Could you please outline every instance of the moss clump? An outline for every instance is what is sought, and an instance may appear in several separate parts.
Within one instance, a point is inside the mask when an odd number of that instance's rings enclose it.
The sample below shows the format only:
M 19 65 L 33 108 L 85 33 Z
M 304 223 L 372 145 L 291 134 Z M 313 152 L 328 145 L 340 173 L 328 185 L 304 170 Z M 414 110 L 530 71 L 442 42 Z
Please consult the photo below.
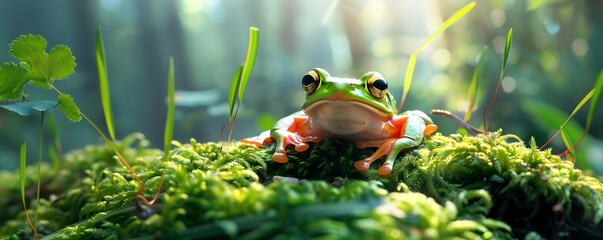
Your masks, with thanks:
M 145 195 L 152 196 L 158 185 L 161 174 L 165 173 L 165 182 L 159 203 L 151 208 L 142 208 L 132 200 L 139 188 L 126 169 L 113 158 L 113 153 L 104 145 L 93 145 L 68 153 L 58 173 L 42 176 L 46 185 L 39 210 L 38 231 L 48 239 L 107 239 L 139 237 L 154 238 L 245 238 L 250 239 L 326 237 L 340 239 L 366 238 L 373 239 L 423 238 L 430 239 L 453 238 L 524 238 L 603 237 L 601 219 L 603 215 L 603 184 L 573 168 L 573 164 L 562 160 L 548 151 L 538 151 L 533 143 L 531 149 L 513 135 L 503 135 L 499 133 L 474 137 L 433 135 L 418 148 L 400 157 L 395 163 L 393 173 L 383 177 L 376 174 L 376 167 L 363 174 L 352 167 L 354 161 L 370 154 L 372 150 L 357 149 L 351 142 L 329 138 L 301 153 L 291 150 L 288 164 L 280 164 L 270 161 L 274 146 L 258 149 L 245 145 L 236 145 L 228 149 L 214 143 L 176 143 L 169 162 L 161 162 L 162 151 L 150 148 L 140 134 L 132 135 L 117 144 L 145 184 Z M 2 185 L 0 202 L 13 204 L 2 215 L 0 235 L 25 238 L 30 235 L 22 211 L 18 211 L 18 186 Z M 18 182 L 18 173 L 2 173 L 0 178 L 6 182 Z M 272 181 L 275 176 L 295 178 L 301 181 Z

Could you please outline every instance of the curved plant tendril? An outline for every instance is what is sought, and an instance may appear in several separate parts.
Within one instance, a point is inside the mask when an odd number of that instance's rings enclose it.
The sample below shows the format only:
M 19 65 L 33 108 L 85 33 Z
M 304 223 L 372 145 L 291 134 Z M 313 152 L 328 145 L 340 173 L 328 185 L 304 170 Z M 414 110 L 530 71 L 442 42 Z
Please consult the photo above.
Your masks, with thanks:
M 494 95 L 491 100 L 484 109 L 483 113 L 484 129 L 485 132 L 488 132 L 486 119 L 487 111 L 493 104 L 496 99 L 504 74 L 510 50 L 512 38 L 512 28 L 510 28 L 507 35 L 505 45 L 503 59 L 499 80 L 497 83 L 495 90 Z

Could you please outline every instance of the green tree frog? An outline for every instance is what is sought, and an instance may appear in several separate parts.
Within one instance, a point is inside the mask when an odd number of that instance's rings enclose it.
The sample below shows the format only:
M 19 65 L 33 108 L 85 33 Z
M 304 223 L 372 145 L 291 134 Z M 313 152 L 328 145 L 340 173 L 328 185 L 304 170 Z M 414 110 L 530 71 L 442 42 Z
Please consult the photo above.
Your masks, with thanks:
M 354 162 L 354 167 L 361 171 L 366 171 L 374 161 L 385 155 L 387 159 L 378 170 L 378 174 L 385 175 L 391 173 L 395 159 L 400 152 L 407 151 L 420 145 L 424 137 L 429 135 L 436 131 L 437 127 L 425 113 L 416 110 L 408 111 L 398 114 L 395 100 L 388 90 L 388 84 L 381 74 L 377 72 L 369 72 L 356 79 L 331 77 L 327 71 L 316 67 L 303 76 L 301 83 L 307 99 L 302 106 L 302 110 L 279 120 L 272 129 L 264 132 L 258 136 L 241 140 L 244 142 L 259 146 L 276 140 L 276 150 L 272 157 L 275 162 L 282 163 L 289 162 L 285 150 L 288 145 L 293 145 L 296 151 L 301 152 L 308 149 L 308 142 L 319 142 L 325 138 L 339 138 L 354 141 L 358 148 L 378 147 L 378 149 L 370 156 Z

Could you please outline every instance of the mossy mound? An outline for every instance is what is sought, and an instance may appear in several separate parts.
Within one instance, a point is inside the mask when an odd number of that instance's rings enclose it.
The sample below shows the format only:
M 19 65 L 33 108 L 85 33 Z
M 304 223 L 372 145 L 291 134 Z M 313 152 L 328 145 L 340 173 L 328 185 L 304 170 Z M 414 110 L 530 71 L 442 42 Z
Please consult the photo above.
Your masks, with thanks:
M 92 145 L 67 154 L 60 169 L 53 170 L 44 165 L 43 177 L 44 189 L 38 210 L 38 231 L 46 239 L 92 239 L 153 238 L 216 239 L 231 238 L 254 239 L 296 239 L 317 238 L 340 239 L 397 239 L 404 238 L 429 239 L 460 238 L 464 239 L 559 238 L 603 238 L 603 184 L 575 169 L 571 162 L 564 161 L 547 151 L 538 151 L 533 142 L 529 149 L 516 137 L 498 133 L 474 137 L 433 135 L 418 148 L 400 157 L 396 162 L 392 174 L 382 177 L 374 169 L 361 173 L 353 168 L 352 163 L 370 154 L 370 149 L 358 149 L 348 141 L 328 139 L 301 153 L 289 151 L 289 164 L 280 164 L 270 161 L 274 146 L 259 149 L 246 145 L 236 145 L 228 149 L 214 143 L 176 143 L 169 162 L 162 162 L 160 150 L 152 149 L 140 134 L 131 135 L 117 144 L 144 183 L 146 196 L 151 197 L 158 186 L 161 174 L 165 173 L 165 183 L 158 203 L 151 208 L 142 208 L 133 201 L 139 187 L 124 167 L 113 156 L 113 152 L 105 145 Z M 32 235 L 21 210 L 17 172 L 1 173 L 0 203 L 9 207 L 0 209 L 0 235 L 15 238 L 28 238 Z M 34 189 L 35 170 L 28 169 L 28 186 Z M 35 200 L 33 191 L 27 191 L 31 216 Z

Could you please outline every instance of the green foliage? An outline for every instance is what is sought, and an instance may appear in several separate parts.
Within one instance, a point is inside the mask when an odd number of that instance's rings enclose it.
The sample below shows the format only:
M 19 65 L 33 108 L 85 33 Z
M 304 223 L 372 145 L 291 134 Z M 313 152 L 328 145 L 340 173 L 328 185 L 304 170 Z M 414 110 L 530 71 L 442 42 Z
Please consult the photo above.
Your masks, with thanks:
M 9 52 L 16 58 L 21 61 L 18 65 L 14 63 L 3 63 L 0 67 L 0 100 L 17 100 L 24 99 L 23 89 L 24 85 L 28 82 L 35 86 L 47 89 L 51 88 L 59 93 L 59 100 L 58 107 L 67 117 L 70 121 L 77 121 L 81 120 L 79 109 L 75 104 L 72 98 L 68 95 L 60 93 L 53 85 L 54 81 L 66 78 L 72 74 L 76 65 L 75 58 L 68 47 L 64 45 L 58 45 L 51 49 L 49 53 L 46 52 L 47 42 L 41 35 L 23 35 L 11 42 Z M 2 107 L 23 115 L 28 115 L 32 110 L 46 111 L 57 105 L 56 102 L 48 101 L 37 101 L 33 102 L 22 102 Z
M 0 74 L 2 85 L 0 89 L 0 99 L 18 99 L 22 97 L 22 89 L 25 83 L 31 80 L 33 85 L 47 88 L 51 86 L 54 80 L 59 80 L 67 77 L 73 73 L 76 65 L 75 58 L 68 47 L 64 45 L 58 45 L 51 49 L 49 53 L 46 52 L 47 43 L 45 39 L 39 35 L 24 35 L 14 40 L 10 45 L 10 54 L 21 61 L 20 65 L 8 63 L 3 64 L 0 71 L 4 74 Z
M 511 27 L 508 31 L 505 43 L 504 51 L 503 55 L 503 59 L 501 68 L 498 82 L 497 82 L 494 94 L 491 100 L 484 109 L 483 114 L 484 127 L 484 131 L 488 132 L 486 121 L 487 110 L 492 106 L 496 99 L 498 92 L 500 86 L 503 79 L 504 74 L 506 67 L 509 53 L 510 53 L 511 44 L 512 40 L 512 29 Z
M 592 123 L 592 119 L 595 113 L 601 97 L 601 94 L 603 94 L 603 70 L 601 70 L 595 84 L 595 86 L 593 90 L 594 91 L 591 103 L 590 104 L 587 119 L 586 128 L 588 129 Z
M 110 98 L 109 84 L 108 79 L 107 66 L 105 56 L 104 46 L 101 31 L 99 27 L 96 32 L 96 39 L 95 44 L 97 68 L 98 68 L 99 86 L 101 97 L 101 101 L 106 123 L 109 135 L 114 142 L 115 140 L 115 135 L 112 110 Z
M 40 111 L 41 112 L 45 112 L 55 107 L 60 103 L 56 101 L 32 101 L 30 102 L 17 102 L 12 104 L 6 105 L 0 105 L 0 107 L 5 109 L 19 114 L 23 116 L 28 116 L 31 114 L 32 110 Z
M 290 161 L 286 165 L 270 161 L 274 145 L 261 149 L 241 144 L 224 151 L 219 144 L 190 142 L 186 144 L 175 142 L 168 162 L 162 161 L 162 151 L 148 147 L 148 142 L 140 135 L 131 135 L 115 144 L 124 154 L 149 190 L 143 193 L 149 196 L 158 185 L 161 174 L 165 172 L 165 190 L 155 206 L 159 213 L 143 218 L 136 217 L 143 213 L 132 204 L 138 186 L 128 171 L 114 159 L 112 150 L 106 145 L 91 145 L 65 155 L 64 169 L 55 176 L 44 176 L 42 180 L 50 182 L 48 191 L 58 196 L 50 200 L 44 197 L 41 202 L 39 229 L 45 229 L 45 239 L 86 238 L 213 238 L 273 239 L 286 237 L 348 239 L 360 236 L 375 239 L 421 238 L 428 239 L 458 238 L 463 239 L 555 238 L 565 236 L 576 237 L 602 237 L 603 185 L 596 179 L 585 175 L 570 162 L 563 161 L 548 151 L 539 151 L 533 142 L 528 149 L 517 137 L 496 132 L 487 136 L 435 135 L 425 141 L 421 147 L 396 160 L 393 174 L 382 177 L 372 168 L 365 174 L 353 169 L 352 162 L 372 152 L 366 149 L 357 149 L 352 142 L 328 138 L 302 153 L 289 149 Z M 0 230 L 0 235 L 14 234 L 26 226 L 22 215 L 13 214 Z M 275 176 L 298 178 L 300 182 L 284 181 L 272 182 Z M 16 192 L 1 186 L 0 190 L 10 194 L 1 196 L 0 201 Z
M 81 120 L 82 116 L 80 110 L 75 103 L 71 95 L 67 94 L 60 94 L 58 95 L 59 101 L 58 107 L 69 120 L 73 122 L 77 122 Z
M 255 60 L 256 58 L 259 40 L 259 29 L 254 27 L 250 27 L 250 32 L 249 43 L 246 57 L 241 74 L 241 78 L 238 93 L 238 100 L 242 102 L 245 91 L 247 83 L 252 71 L 255 64 Z
M 173 58 L 170 58 L 169 63 L 168 75 L 167 94 L 168 95 L 167 100 L 167 113 L 164 134 L 164 160 L 168 161 L 167 160 L 169 155 L 169 149 L 173 138 L 174 126 L 175 99 L 175 82 L 174 63 Z

